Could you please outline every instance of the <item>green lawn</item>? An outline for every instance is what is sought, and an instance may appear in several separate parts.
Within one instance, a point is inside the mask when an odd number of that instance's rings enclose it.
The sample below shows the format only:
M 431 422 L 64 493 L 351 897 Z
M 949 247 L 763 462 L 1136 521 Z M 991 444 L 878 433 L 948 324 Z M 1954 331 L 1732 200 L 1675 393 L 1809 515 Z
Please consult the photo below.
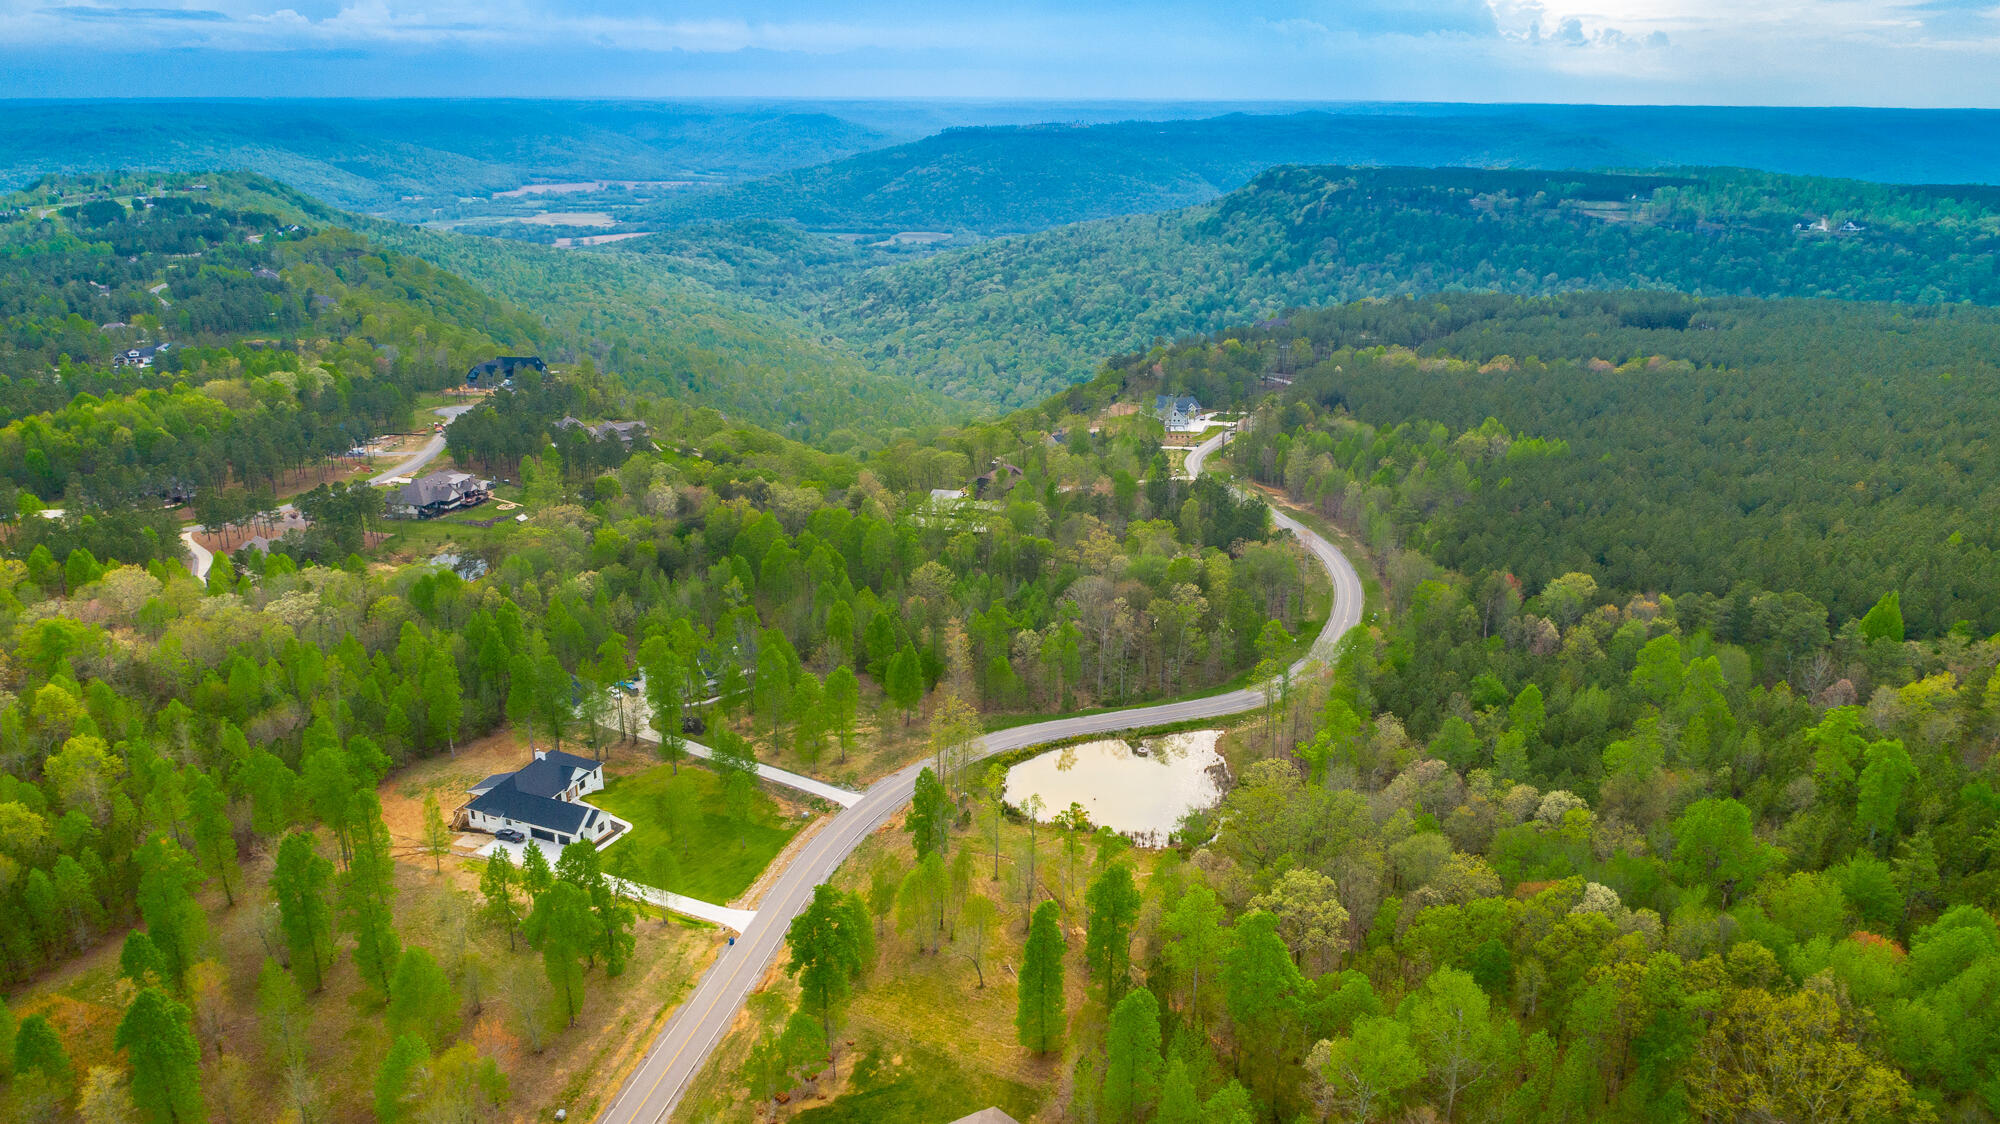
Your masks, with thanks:
M 947 1055 L 910 1043 L 899 1044 L 893 1052 L 884 1044 L 863 1042 L 863 1052 L 850 1063 L 856 1067 L 847 1091 L 833 1102 L 798 1113 L 793 1124 L 935 1124 L 996 1105 L 1018 1120 L 1028 1120 L 1039 1110 L 1045 1097 L 1042 1091 L 994 1075 L 962 1068 Z
M 391 537 L 379 548 L 382 553 L 391 555 L 402 554 L 417 558 L 428 558 L 442 550 L 453 547 L 473 549 L 501 541 L 513 533 L 514 523 L 503 522 L 492 527 L 481 527 L 439 519 L 435 520 L 385 520 L 377 529 L 390 531 Z M 490 506 L 476 510 L 488 510 Z
M 744 893 L 799 828 L 798 821 L 783 816 L 772 798 L 759 789 L 752 792 L 748 824 L 739 825 L 732 817 L 722 785 L 712 771 L 683 762 L 677 779 L 665 763 L 634 775 L 612 778 L 604 789 L 590 796 L 588 801 L 635 825 L 627 838 L 615 842 L 604 854 L 606 868 L 617 874 L 628 863 L 633 880 L 720 905 Z M 661 806 L 669 783 L 683 785 L 689 793 L 685 840 L 675 840 L 666 825 Z M 673 858 L 663 863 L 663 853 Z

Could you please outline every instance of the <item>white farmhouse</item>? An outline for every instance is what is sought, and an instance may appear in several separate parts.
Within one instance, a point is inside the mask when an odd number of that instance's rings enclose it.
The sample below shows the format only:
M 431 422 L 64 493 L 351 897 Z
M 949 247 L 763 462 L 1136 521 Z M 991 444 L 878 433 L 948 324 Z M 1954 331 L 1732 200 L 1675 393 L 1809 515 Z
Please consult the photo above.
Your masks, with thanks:
M 602 762 L 559 751 L 536 751 L 535 760 L 519 771 L 490 776 L 469 791 L 473 798 L 460 810 L 469 829 L 493 833 L 510 827 L 532 838 L 561 846 L 580 840 L 599 844 L 622 827 L 622 822 L 581 799 L 605 787 Z
M 1196 432 L 1201 428 L 1199 416 L 1201 411 L 1198 401 L 1191 396 L 1180 396 L 1158 395 L 1156 399 L 1156 414 L 1161 419 L 1169 433 L 1185 433 Z

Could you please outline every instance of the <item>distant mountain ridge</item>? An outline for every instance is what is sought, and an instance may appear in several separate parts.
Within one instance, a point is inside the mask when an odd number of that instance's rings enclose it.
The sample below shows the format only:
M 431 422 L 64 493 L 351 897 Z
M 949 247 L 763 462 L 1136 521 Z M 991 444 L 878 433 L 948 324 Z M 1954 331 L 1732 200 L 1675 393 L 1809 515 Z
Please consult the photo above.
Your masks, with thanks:
M 123 168 L 163 171 L 254 170 L 345 208 L 416 221 L 520 220 L 539 210 L 604 212 L 619 229 L 650 229 L 712 220 L 774 219 L 822 230 L 941 230 L 988 234 L 1032 231 L 1076 221 L 1171 209 L 1216 199 L 1279 163 L 1645 170 L 1679 166 L 1725 166 L 1904 183 L 2000 183 L 2000 111 L 1353 103 L 1340 105 L 1118 102 L 797 101 L 379 100 L 287 100 L 11 101 L 0 116 L 0 186 L 20 186 L 48 173 L 85 174 Z M 685 183 L 663 191 L 495 199 L 530 182 L 623 181 Z M 539 220 L 495 229 L 544 241 L 559 236 Z
M 633 102 L 466 101 L 427 100 L 339 101 L 338 100 L 13 102 L 0 117 L 0 185 L 18 186 L 49 173 L 73 174 L 125 169 L 172 172 L 241 169 L 263 173 L 348 210 L 378 210 L 409 196 L 486 195 L 537 180 L 692 179 L 719 182 L 835 159 L 893 139 L 872 129 L 819 111 Z
M 787 220 L 815 230 L 932 230 L 993 234 L 1031 232 L 1080 221 L 1167 210 L 1213 200 L 1248 183 L 1266 168 L 1286 164 L 1618 170 L 1720 166 L 1903 183 L 2000 183 L 2000 113 L 1983 111 L 1822 110 L 1564 106 L 1382 106 L 1274 115 L 1235 114 L 1198 120 L 1118 122 L 1085 127 L 1037 125 L 950 129 L 911 143 L 876 149 L 730 186 L 678 196 L 635 209 L 627 218 L 642 225 L 759 219 Z
M 1437 292 L 1486 291 L 1540 295 L 1588 289 L 1654 289 L 1709 295 L 2000 305 L 2000 187 L 1909 186 L 1715 169 L 1639 174 L 1500 169 L 1286 166 L 1269 170 L 1222 200 L 1175 211 L 1086 222 L 951 249 L 915 260 L 861 254 L 785 224 L 749 222 L 693 227 L 626 244 L 660 258 L 666 270 L 806 311 L 872 367 L 965 400 L 1024 406 L 1091 374 L 1106 357 L 1312 305 Z

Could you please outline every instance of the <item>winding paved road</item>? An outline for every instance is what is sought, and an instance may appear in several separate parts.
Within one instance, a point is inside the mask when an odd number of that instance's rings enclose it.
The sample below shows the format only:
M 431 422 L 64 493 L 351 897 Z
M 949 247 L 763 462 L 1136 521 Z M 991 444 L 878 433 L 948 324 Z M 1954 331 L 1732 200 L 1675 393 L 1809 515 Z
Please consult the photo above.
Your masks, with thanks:
M 392 478 L 412 475 L 436 458 L 446 447 L 446 437 L 441 431 L 434 435 L 413 455 L 393 468 L 370 478 L 369 483 L 380 486 L 388 483 Z M 432 412 L 445 420 L 446 425 L 473 407 L 470 403 L 437 408 Z
M 368 483 L 379 486 L 385 485 L 393 477 L 408 475 L 424 467 L 442 453 L 446 445 L 445 436 L 439 433 L 432 436 L 417 452 L 394 468 L 370 478 Z M 192 560 L 192 574 L 198 580 L 205 581 L 213 563 L 213 554 L 197 542 L 195 536 L 205 530 L 201 525 L 195 524 L 183 529 L 180 536 Z M 451 421 L 471 408 L 472 403 L 436 408 L 433 412 L 449 425 Z M 288 509 L 293 505 L 285 504 L 280 510 Z
M 924 764 L 920 761 L 880 780 L 806 844 L 768 892 L 741 936 L 723 950 L 689 998 L 677 1009 L 601 1117 L 598 1124 L 658 1124 L 668 1118 L 781 947 L 790 922 L 810 900 L 814 887 L 828 880 L 843 860 L 912 797 L 915 781 Z M 1255 709 L 1265 702 L 1261 689 L 1247 688 L 1206 697 L 1019 726 L 985 735 L 974 755 L 979 758 L 1073 737 L 1227 716 Z M 1348 560 L 1331 543 L 1298 522 L 1274 510 L 1275 524 L 1296 534 L 1330 574 L 1335 596 L 1325 627 L 1295 671 L 1314 659 L 1325 660 L 1345 633 L 1360 622 L 1364 598 L 1361 580 Z M 1232 433 L 1225 431 L 1191 451 L 1187 464 L 1191 476 Z

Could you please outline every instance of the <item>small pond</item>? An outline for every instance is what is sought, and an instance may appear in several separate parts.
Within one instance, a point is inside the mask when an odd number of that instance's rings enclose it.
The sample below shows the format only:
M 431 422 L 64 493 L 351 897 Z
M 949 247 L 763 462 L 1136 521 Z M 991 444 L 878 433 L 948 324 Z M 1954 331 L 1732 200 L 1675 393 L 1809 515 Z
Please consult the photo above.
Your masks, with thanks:
M 1228 769 L 1216 747 L 1221 730 L 1203 730 L 1146 739 L 1134 745 L 1118 739 L 1106 739 L 1059 748 L 1013 766 L 1006 775 L 1005 800 L 1018 809 L 1031 794 L 1042 797 L 1044 820 L 1077 802 L 1088 812 L 1092 823 L 1162 846 L 1186 812 L 1214 805 L 1221 797 Z
M 463 556 L 449 552 L 442 552 L 430 559 L 430 563 L 453 571 L 462 579 L 469 582 L 477 580 L 487 572 L 489 566 L 484 559 L 476 556 Z

